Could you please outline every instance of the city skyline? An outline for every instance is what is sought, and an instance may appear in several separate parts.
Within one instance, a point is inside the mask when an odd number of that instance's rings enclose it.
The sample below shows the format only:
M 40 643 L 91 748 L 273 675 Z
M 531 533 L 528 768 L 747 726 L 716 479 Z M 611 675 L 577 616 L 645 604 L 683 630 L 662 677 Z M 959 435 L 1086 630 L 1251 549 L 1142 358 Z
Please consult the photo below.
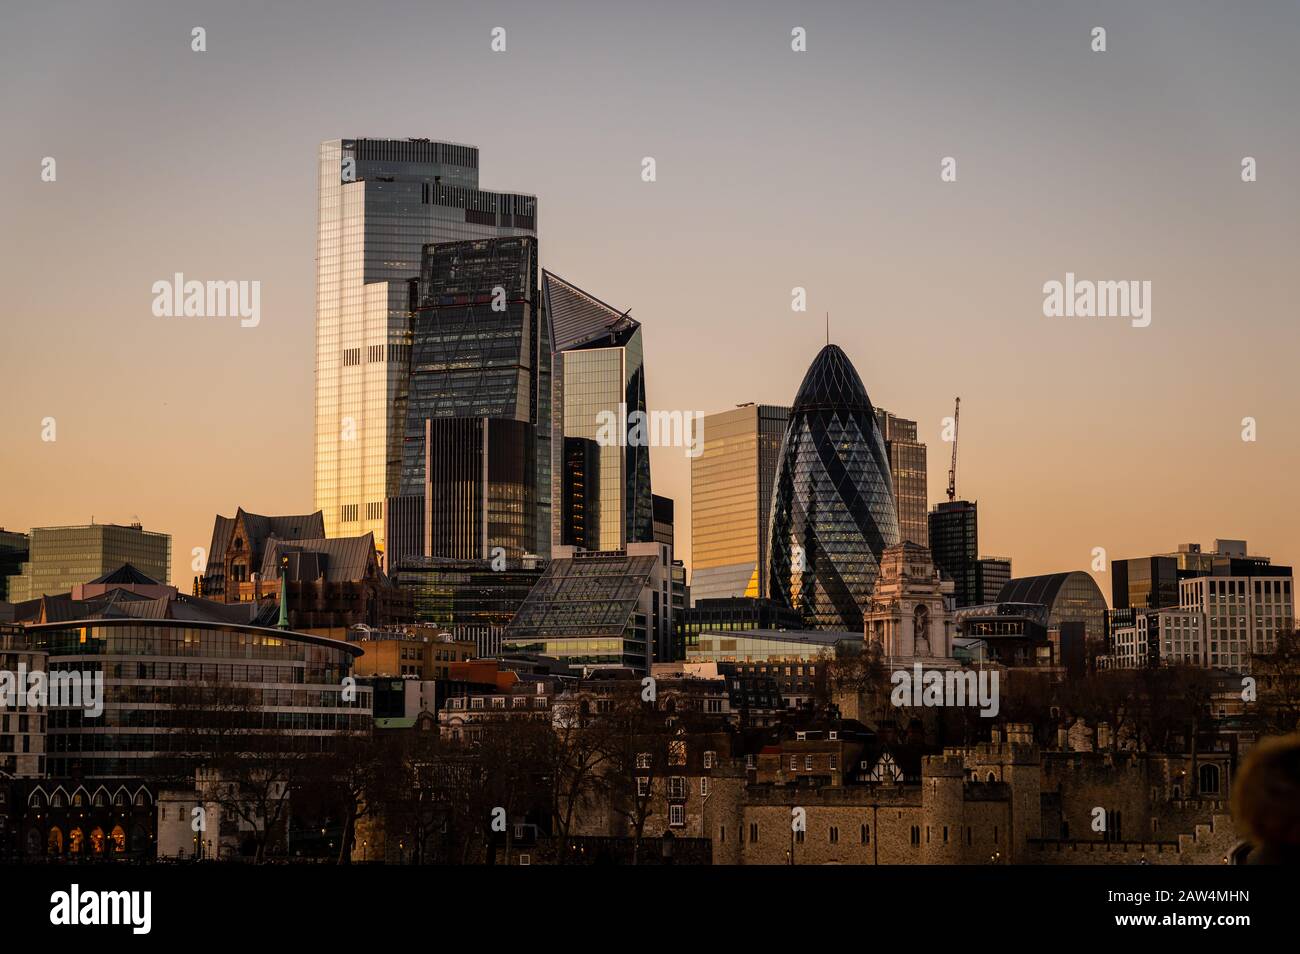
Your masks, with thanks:
M 302 905 L 342 877 L 379 888 L 434 868 L 483 873 L 487 907 L 511 908 L 497 884 L 514 867 L 572 899 L 587 877 L 610 885 L 614 867 L 757 868 L 782 881 L 802 866 L 888 868 L 884 900 L 901 938 L 943 911 L 1015 910 L 1022 927 L 1265 927 L 1287 891 L 1259 867 L 1300 864 L 1300 512 L 1290 504 L 1300 438 L 1292 381 L 1300 324 L 1290 278 L 1300 245 L 1300 1 L 751 0 L 682 4 L 292 0 L 236 5 L 205 0 L 64 1 L 7 9 L 0 18 L 0 287 L 0 382 L 0 865 L 13 868 L 16 929 L 96 926 L 183 937 L 210 908 L 220 934 L 343 938 L 359 924 L 357 905 Z M 611 926 L 637 925 L 646 912 L 619 901 Z
M 453 67 L 483 75 L 474 101 L 413 110 L 422 87 L 383 100 L 336 83 L 311 54 L 341 40 L 329 23 L 280 11 L 247 14 L 237 29 L 221 11 L 163 7 L 129 35 L 94 11 L 75 21 L 55 11 L 17 11 L 14 35 L 59 36 L 34 63 L 31 49 L 5 43 L 4 70 L 57 78 L 41 108 L 63 117 L 57 125 L 20 100 L 6 106 L 6 119 L 32 147 L 1 156 L 7 218 L 0 276 L 13 291 L 0 370 L 8 380 L 49 382 L 15 393 L 0 432 L 16 463 L 0 480 L 0 524 L 10 529 L 115 521 L 173 534 L 173 580 L 190 579 L 193 547 L 206 547 L 211 514 L 235 498 L 268 513 L 311 510 L 314 179 L 318 144 L 355 130 L 468 142 L 482 150 L 486 186 L 538 195 L 541 264 L 628 308 L 644 326 L 649 407 L 714 413 L 748 401 L 786 406 L 829 327 L 882 407 L 918 423 L 934 505 L 948 468 L 940 424 L 959 393 L 963 401 L 958 496 L 980 502 L 981 551 L 1012 556 L 1017 576 L 1090 568 L 1094 546 L 1118 560 L 1221 537 L 1243 538 L 1279 563 L 1295 563 L 1300 518 L 1282 506 L 1300 435 L 1287 388 L 1287 361 L 1300 341 L 1284 281 L 1300 203 L 1285 157 L 1300 152 L 1284 103 L 1296 66 L 1277 53 L 1299 33 L 1296 12 L 1277 4 L 1237 21 L 1209 8 L 1168 47 L 1149 41 L 1172 23 L 1167 5 L 1140 12 L 1103 4 L 1097 11 L 1016 17 L 1008 4 L 982 15 L 901 8 L 809 10 L 807 60 L 788 59 L 789 13 L 767 8 L 740 25 L 708 10 L 685 32 L 667 23 L 620 31 L 624 45 L 582 47 L 580 63 L 610 77 L 595 91 L 575 73 L 554 73 L 547 95 L 565 98 L 567 109 L 525 112 L 515 125 L 495 119 L 571 21 L 514 6 L 499 11 L 511 39 L 506 54 L 491 53 L 488 19 L 449 20 L 441 34 Z M 1043 317 L 1042 285 L 1068 275 L 1153 281 L 1152 325 Z M 179 272 L 200 279 L 262 282 L 261 324 L 156 318 L 149 310 L 151 284 Z M 690 563 L 689 461 L 675 448 L 651 449 L 656 492 L 676 500 L 678 555 Z M 165 100 L 127 73 L 95 85 L 88 71 L 120 59 L 155 63 L 174 78 Z M 261 124 L 258 162 L 232 167 L 227 125 L 210 119 L 239 115 Z M 717 107 L 682 107 L 688 89 L 718 68 L 753 81 L 728 85 Z M 104 236 L 93 222 L 121 224 L 68 279 L 63 241 Z M 1111 30 L 1102 72 L 1084 40 L 1095 18 Z M 261 84 L 300 70 L 274 107 L 259 102 Z M 845 129 L 843 78 L 854 70 L 858 121 Z M 211 40 L 201 59 L 183 41 L 201 19 Z M 1260 158 L 1260 181 L 1245 185 L 1237 172 L 1242 155 Z M 132 138 L 157 118 L 167 118 L 148 152 Z M 785 191 L 757 208 L 747 199 L 777 181 Z M 361 23 L 348 42 L 378 43 L 377 26 Z M 957 158 L 957 182 L 940 183 L 940 159 Z M 59 159 L 57 181 L 40 181 L 40 158 Z M 539 135 L 574 149 L 521 150 Z M 808 312 L 790 311 L 792 288 L 807 288 Z M 641 159 L 658 158 L 658 181 L 642 182 Z M 1242 441 L 1242 418 L 1258 420 L 1258 441 Z M 1208 57 L 1218 67 L 1199 77 L 1184 66 Z M 873 119 L 893 126 L 888 141 L 869 134 Z M 41 441 L 44 418 L 57 421 L 57 441 Z M 905 59 L 890 41 L 913 39 Z M 420 73 L 395 54 L 392 69 Z M 1005 73 L 980 69 L 1002 56 Z

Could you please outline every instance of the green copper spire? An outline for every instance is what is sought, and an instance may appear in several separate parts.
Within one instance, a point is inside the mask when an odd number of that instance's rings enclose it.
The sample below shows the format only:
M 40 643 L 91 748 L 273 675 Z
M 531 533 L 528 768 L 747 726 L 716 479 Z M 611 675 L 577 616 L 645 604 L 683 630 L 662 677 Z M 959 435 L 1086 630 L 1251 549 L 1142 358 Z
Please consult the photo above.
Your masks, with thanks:
M 282 630 L 290 629 L 287 602 L 288 595 L 287 588 L 287 576 L 288 560 L 286 556 L 281 556 L 280 577 L 281 582 L 280 593 L 280 606 L 279 619 L 277 625 Z

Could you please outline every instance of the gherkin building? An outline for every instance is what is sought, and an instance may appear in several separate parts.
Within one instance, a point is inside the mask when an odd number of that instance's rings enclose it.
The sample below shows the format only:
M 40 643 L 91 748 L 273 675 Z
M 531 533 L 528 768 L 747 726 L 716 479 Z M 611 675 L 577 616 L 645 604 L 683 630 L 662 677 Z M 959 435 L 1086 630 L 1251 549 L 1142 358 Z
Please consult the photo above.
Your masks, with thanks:
M 843 350 L 829 343 L 813 360 L 794 401 L 781 449 L 770 514 L 769 578 L 771 598 L 800 611 L 808 628 L 862 632 L 864 611 L 872 594 L 883 549 L 900 541 L 887 453 L 870 400 L 859 376 Z

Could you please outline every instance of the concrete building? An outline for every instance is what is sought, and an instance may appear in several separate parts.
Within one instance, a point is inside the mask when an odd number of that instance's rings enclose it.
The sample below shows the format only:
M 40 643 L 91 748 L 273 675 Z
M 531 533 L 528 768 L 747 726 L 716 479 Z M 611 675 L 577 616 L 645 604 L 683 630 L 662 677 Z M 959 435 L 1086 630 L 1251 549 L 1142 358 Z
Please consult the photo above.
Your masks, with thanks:
M 1250 673 L 1255 656 L 1276 651 L 1278 636 L 1295 632 L 1295 613 L 1293 579 L 1286 567 L 1286 576 L 1206 576 L 1185 580 L 1180 583 L 1180 608 L 1199 616 L 1199 640 L 1183 645 L 1181 657 L 1189 663 Z
M 0 624 L 0 776 L 11 778 L 44 778 L 46 768 L 45 763 L 48 708 L 48 698 L 33 698 L 26 692 L 28 676 L 33 673 L 48 674 L 48 653 L 31 646 L 19 626 Z
M 1110 657 L 1112 668 L 1133 669 L 1161 665 L 1205 665 L 1204 615 L 1199 610 L 1174 607 L 1165 609 L 1136 611 L 1132 625 L 1116 626 L 1111 633 Z

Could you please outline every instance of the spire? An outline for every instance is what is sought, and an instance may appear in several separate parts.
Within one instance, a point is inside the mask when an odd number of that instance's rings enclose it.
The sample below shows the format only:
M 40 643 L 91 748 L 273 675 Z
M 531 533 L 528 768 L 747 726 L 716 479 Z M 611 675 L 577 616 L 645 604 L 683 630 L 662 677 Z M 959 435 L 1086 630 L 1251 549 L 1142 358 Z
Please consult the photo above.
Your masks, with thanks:
M 288 598 L 287 583 L 287 572 L 288 560 L 287 556 L 282 556 L 280 570 L 280 606 L 279 619 L 277 625 L 279 629 L 286 630 L 290 629 L 287 603 Z

